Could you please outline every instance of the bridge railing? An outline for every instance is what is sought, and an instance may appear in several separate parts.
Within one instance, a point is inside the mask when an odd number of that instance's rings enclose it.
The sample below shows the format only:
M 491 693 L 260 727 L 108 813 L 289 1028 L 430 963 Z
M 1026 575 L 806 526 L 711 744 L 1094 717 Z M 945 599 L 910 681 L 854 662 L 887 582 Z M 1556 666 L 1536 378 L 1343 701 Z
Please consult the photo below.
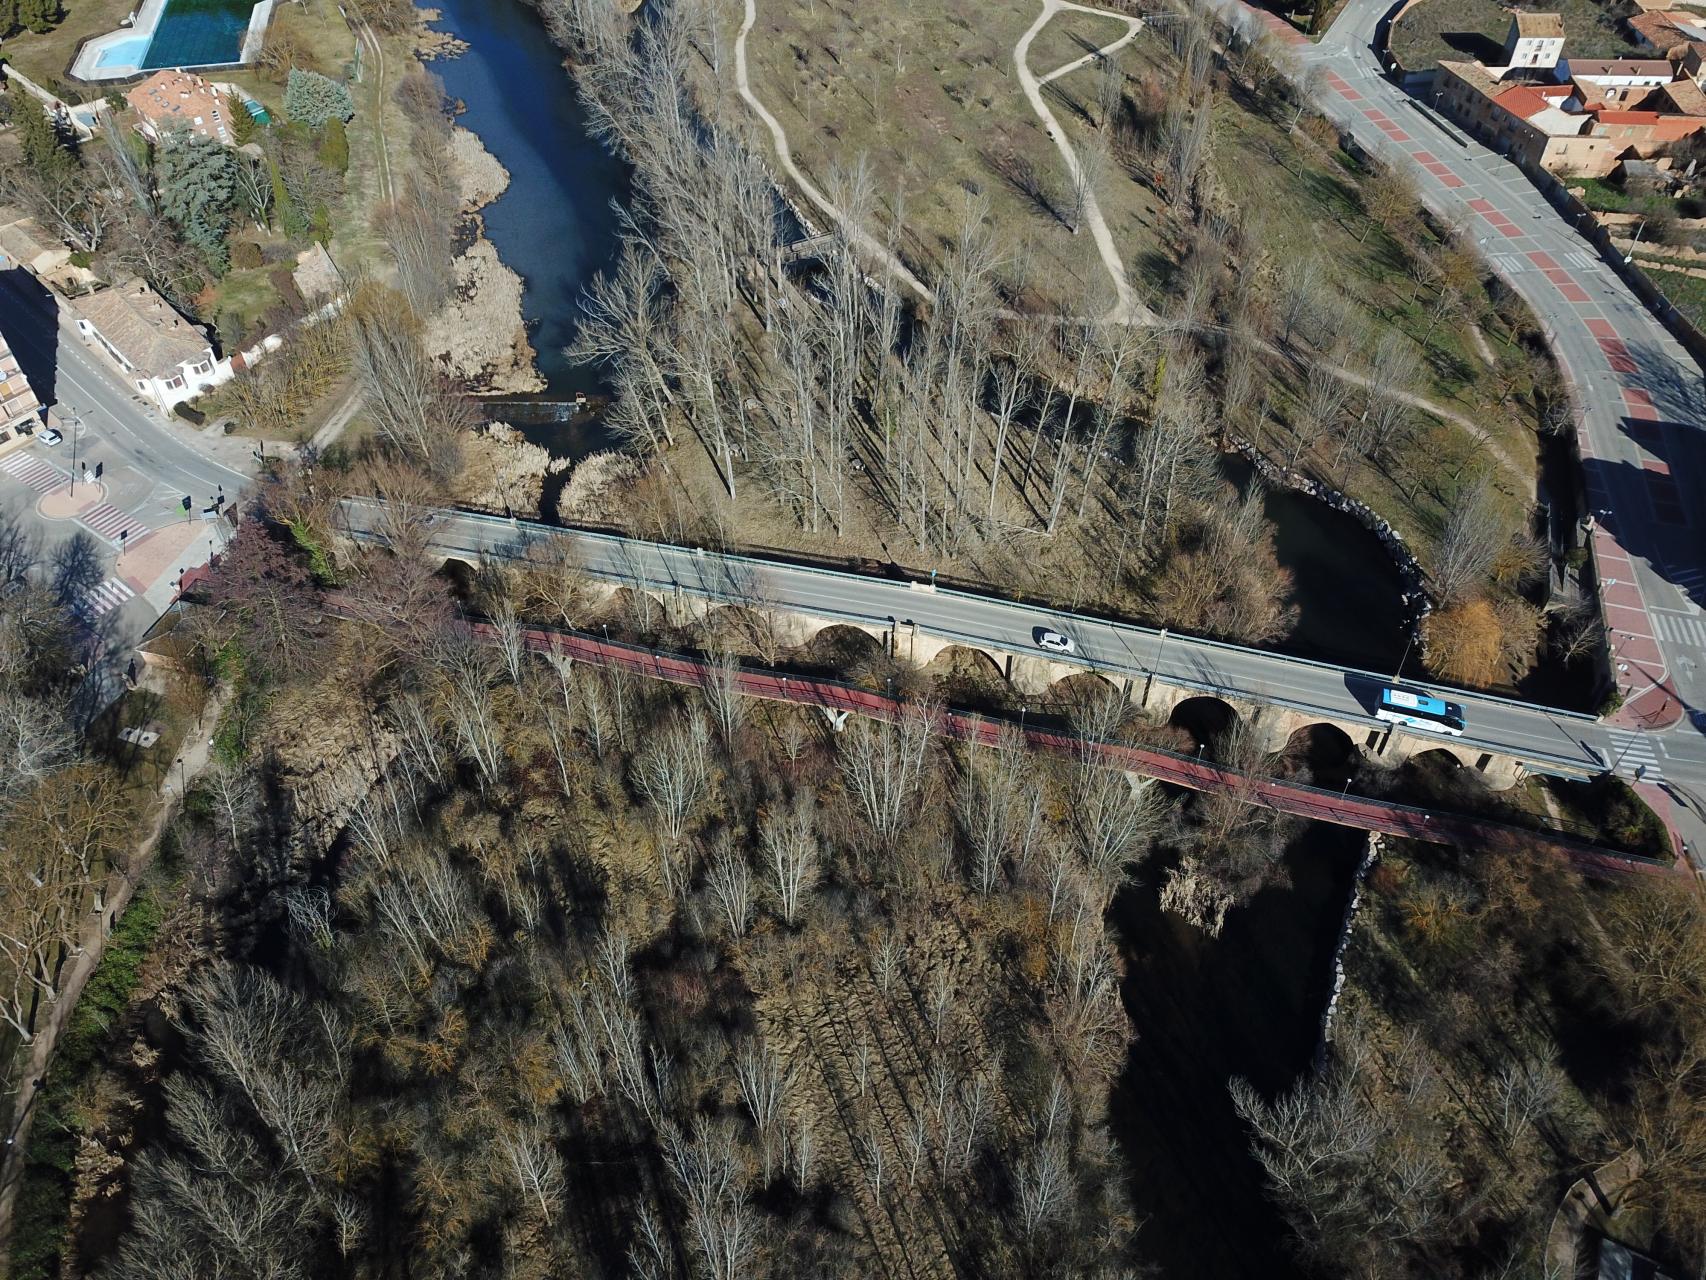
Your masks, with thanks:
M 846 571 L 577 529 L 456 508 L 454 518 L 474 521 L 496 531 L 542 538 L 572 538 L 608 546 L 652 552 L 665 566 L 672 557 L 686 556 L 759 570 L 783 570 L 841 582 L 864 581 L 866 576 Z M 1168 631 L 1181 644 L 1196 650 L 1264 659 L 1384 684 L 1390 676 L 1353 667 Z M 1602 766 L 1539 749 L 1516 752 L 1506 745 L 1466 734 L 1454 742 L 1510 757 L 1538 770 L 1570 778 L 1587 778 L 1604 771 Z M 1594 715 L 1477 692 L 1457 690 L 1458 695 L 1473 705 L 1492 705 L 1559 718 L 1585 725 L 1598 723 Z M 593 576 L 654 589 L 683 589 L 710 599 L 743 600 L 735 590 L 717 594 L 705 582 L 662 581 L 619 570 L 587 569 Z M 1375 730 L 1387 727 L 1371 715 L 1354 716 L 1342 710 L 1263 691 L 1262 703 L 1335 720 L 1353 719 Z M 1138 640 L 1157 640 L 1162 630 L 1100 617 L 1048 609 L 1049 616 L 1065 627 L 1077 622 L 1092 624 Z M 1222 697 L 1250 701 L 1250 690 L 1199 677 L 1155 673 L 1167 685 Z M 975 603 L 1004 603 L 1000 597 L 918 583 L 881 579 L 891 585 L 906 585 L 944 597 Z M 1148 675 L 1151 669 L 1134 662 L 1129 665 L 1073 654 L 1071 663 L 1088 669 L 1130 676 Z M 811 614 L 880 625 L 901 621 L 886 614 L 858 612 L 813 604 Z M 982 648 L 990 647 L 989 639 L 933 624 L 928 633 Z M 348 498 L 343 504 L 383 507 L 383 498 Z M 352 536 L 363 537 L 367 531 L 348 529 Z
M 1291 779 L 1251 774 L 1164 747 L 1091 738 L 1055 727 L 1035 724 L 1016 726 L 1011 719 L 958 708 L 943 708 L 944 727 L 954 736 L 997 746 L 1004 734 L 1018 726 L 1028 744 L 1066 753 L 1090 751 L 1107 764 L 1191 789 L 1236 791 L 1251 803 L 1316 820 L 1371 829 L 1434 843 L 1519 849 L 1542 843 L 1568 855 L 1585 873 L 1669 873 L 1673 862 L 1604 846 L 1595 830 L 1583 824 L 1555 821 L 1529 826 L 1510 821 L 1513 816 L 1442 812 L 1387 798 L 1338 791 Z M 524 632 L 532 648 L 576 651 L 582 660 L 623 666 L 653 678 L 694 686 L 703 684 L 712 673 L 701 655 L 616 641 L 569 629 L 529 628 Z M 832 677 L 796 675 L 738 663 L 737 683 L 747 695 L 816 705 L 889 721 L 899 719 L 906 702 Z M 492 634 L 489 624 L 473 623 L 476 634 Z

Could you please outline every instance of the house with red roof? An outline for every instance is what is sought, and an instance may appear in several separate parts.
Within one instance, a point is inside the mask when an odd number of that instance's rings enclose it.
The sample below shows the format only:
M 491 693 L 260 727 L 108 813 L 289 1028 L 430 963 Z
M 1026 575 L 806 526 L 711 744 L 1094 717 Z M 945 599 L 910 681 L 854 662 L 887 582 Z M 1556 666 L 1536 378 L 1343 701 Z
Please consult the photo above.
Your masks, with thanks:
M 1441 62 L 1435 79 L 1436 104 L 1478 137 L 1532 172 L 1603 178 L 1625 160 L 1653 160 L 1666 167 L 1671 146 L 1706 127 L 1706 38 L 1696 43 L 1694 16 L 1652 11 L 1632 20 L 1663 43 L 1665 25 L 1679 36 L 1680 63 L 1664 58 L 1624 59 L 1557 59 L 1553 67 L 1544 66 L 1545 50 L 1538 65 L 1511 57 L 1513 52 L 1528 52 L 1527 39 L 1559 38 L 1562 28 L 1553 26 L 1552 15 L 1524 15 L 1525 21 L 1513 21 L 1505 66 L 1489 67 L 1479 62 Z

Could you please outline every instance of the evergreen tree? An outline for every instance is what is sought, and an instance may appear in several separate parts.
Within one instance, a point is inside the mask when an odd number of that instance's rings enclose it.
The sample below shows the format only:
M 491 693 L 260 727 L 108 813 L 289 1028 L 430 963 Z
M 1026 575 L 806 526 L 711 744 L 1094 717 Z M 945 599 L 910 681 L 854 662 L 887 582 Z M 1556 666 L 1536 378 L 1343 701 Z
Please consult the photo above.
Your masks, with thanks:
M 354 101 L 347 86 L 320 74 L 294 67 L 289 73 L 285 97 L 285 110 L 290 120 L 318 129 L 332 119 L 347 121 L 355 114 Z
M 58 0 L 16 0 L 16 23 L 39 35 L 48 32 L 62 18 L 62 11 Z
M 45 108 L 32 97 L 24 96 L 20 105 L 17 129 L 21 149 L 26 166 L 42 174 L 75 166 L 76 158 L 67 146 L 58 126 Z
M 162 213 L 177 224 L 186 242 L 199 251 L 215 272 L 222 272 L 228 264 L 227 236 L 238 199 L 238 178 L 233 154 L 218 143 L 199 135 L 178 131 L 166 136 L 156 158 L 156 176 Z

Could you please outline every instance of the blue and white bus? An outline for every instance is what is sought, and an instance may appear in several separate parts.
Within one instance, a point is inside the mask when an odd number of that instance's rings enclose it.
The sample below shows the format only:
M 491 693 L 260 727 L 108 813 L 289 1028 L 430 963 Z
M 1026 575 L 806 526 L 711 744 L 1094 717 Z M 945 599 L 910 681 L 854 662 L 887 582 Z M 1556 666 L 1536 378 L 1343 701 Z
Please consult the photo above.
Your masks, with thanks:
M 1382 686 L 1375 714 L 1378 719 L 1422 731 L 1462 736 L 1465 725 L 1464 711 L 1461 705 L 1448 702 L 1419 691 L 1390 686 Z

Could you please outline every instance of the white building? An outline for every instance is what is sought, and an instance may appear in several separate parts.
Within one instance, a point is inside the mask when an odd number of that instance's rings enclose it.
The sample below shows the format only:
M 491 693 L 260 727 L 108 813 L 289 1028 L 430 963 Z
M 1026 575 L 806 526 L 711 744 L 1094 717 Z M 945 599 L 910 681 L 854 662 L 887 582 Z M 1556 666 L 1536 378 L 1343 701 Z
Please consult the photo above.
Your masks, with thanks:
M 1505 62 L 1510 69 L 1532 68 L 1551 69 L 1556 67 L 1563 51 L 1565 35 L 1561 16 L 1554 13 L 1518 13 L 1513 15 L 1505 44 Z
M 1604 89 L 1650 88 L 1666 85 L 1679 77 L 1669 61 L 1661 59 L 1565 59 L 1557 68 L 1556 75 L 1560 84 L 1574 81 Z
M 160 295 L 139 278 L 69 302 L 80 332 L 118 364 L 135 390 L 167 412 L 175 405 L 231 378 L 230 362 L 218 360 L 204 331 L 183 319 Z

